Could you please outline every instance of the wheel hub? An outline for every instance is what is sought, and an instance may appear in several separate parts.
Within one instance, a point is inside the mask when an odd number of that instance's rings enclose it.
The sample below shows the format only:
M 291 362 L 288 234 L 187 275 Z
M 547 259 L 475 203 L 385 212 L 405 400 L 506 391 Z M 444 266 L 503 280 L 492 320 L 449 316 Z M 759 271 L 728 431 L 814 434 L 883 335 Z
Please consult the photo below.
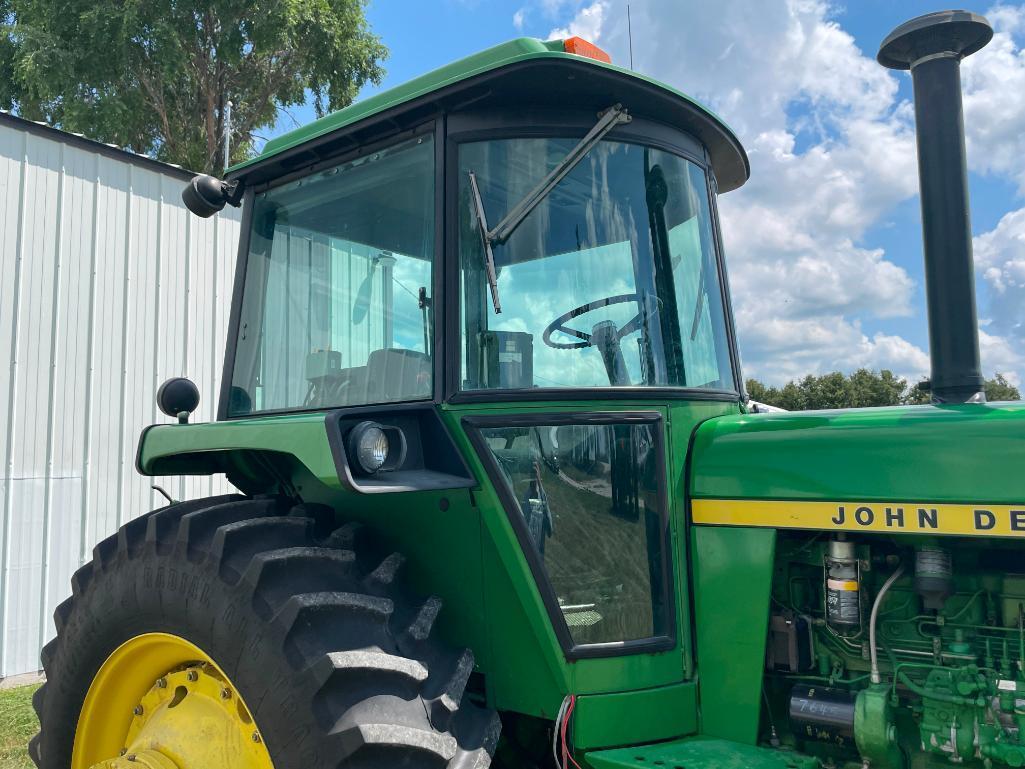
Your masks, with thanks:
M 272 762 L 248 707 L 228 678 L 202 650 L 183 639 L 165 634 L 147 634 L 126 642 L 108 658 L 96 676 L 86 697 L 77 731 L 72 765 L 75 769 L 273 769 Z

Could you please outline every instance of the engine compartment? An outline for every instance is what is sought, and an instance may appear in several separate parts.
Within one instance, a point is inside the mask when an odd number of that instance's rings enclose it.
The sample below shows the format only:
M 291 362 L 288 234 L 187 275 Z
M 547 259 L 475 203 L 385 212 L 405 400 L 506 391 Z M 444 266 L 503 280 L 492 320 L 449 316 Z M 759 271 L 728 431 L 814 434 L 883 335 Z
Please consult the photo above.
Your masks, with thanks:
M 1025 553 L 1020 542 L 990 538 L 882 536 L 780 530 L 777 540 L 767 647 L 761 739 L 766 744 L 814 756 L 826 767 L 884 767 L 920 769 L 958 764 L 966 766 L 1025 766 Z

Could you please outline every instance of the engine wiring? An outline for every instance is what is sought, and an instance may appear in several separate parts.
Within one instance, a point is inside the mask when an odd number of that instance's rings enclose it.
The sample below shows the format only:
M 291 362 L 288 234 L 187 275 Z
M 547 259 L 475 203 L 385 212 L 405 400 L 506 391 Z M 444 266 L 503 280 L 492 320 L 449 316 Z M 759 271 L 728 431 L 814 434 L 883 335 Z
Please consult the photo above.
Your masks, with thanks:
M 555 721 L 553 730 L 552 753 L 556 766 L 562 769 L 569 769 L 570 765 L 577 769 L 582 769 L 579 764 L 574 758 L 570 750 L 568 736 L 570 722 L 576 705 L 576 695 L 568 695 L 562 702 Z

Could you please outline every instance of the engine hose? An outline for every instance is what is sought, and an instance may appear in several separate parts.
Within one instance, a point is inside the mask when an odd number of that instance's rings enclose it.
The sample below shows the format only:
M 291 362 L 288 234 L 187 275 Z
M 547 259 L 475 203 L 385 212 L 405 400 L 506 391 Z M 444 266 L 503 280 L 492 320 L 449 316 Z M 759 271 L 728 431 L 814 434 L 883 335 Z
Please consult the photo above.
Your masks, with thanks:
M 904 567 L 902 563 L 885 582 L 878 593 L 872 607 L 870 618 L 869 637 L 871 668 L 871 683 L 876 684 L 881 683 L 881 678 L 878 661 L 878 653 L 876 639 L 876 627 L 879 610 L 885 596 L 892 585 L 904 572 Z
M 960 706 L 982 706 L 984 703 L 981 698 L 972 698 L 932 691 L 918 685 L 913 682 L 907 674 L 903 672 L 899 672 L 897 677 L 911 692 L 923 698 Z

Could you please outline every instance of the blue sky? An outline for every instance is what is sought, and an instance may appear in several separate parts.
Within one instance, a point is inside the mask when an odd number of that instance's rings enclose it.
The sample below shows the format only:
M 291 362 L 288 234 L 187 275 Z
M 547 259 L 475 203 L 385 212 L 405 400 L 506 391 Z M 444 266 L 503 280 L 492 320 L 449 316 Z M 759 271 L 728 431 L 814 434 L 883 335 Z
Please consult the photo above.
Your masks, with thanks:
M 873 61 L 880 40 L 901 21 L 937 9 L 935 1 L 861 0 L 844 4 L 804 0 L 722 0 L 714 4 L 668 0 L 631 0 L 635 67 L 707 102 L 737 129 L 752 159 L 752 182 L 720 201 L 746 374 L 773 381 L 836 369 L 889 368 L 913 380 L 928 373 L 928 350 L 909 76 L 886 71 Z M 1002 370 L 1018 383 L 1025 379 L 1025 8 L 1021 2 L 973 8 L 987 15 L 998 31 L 992 45 L 966 62 L 964 75 L 980 318 L 983 323 L 983 364 L 987 374 Z M 390 50 L 382 89 L 514 36 L 554 37 L 574 32 L 599 43 L 621 64 L 627 64 L 626 0 L 388 0 L 369 4 L 368 21 Z M 273 134 L 314 118 L 305 107 L 281 118 Z

